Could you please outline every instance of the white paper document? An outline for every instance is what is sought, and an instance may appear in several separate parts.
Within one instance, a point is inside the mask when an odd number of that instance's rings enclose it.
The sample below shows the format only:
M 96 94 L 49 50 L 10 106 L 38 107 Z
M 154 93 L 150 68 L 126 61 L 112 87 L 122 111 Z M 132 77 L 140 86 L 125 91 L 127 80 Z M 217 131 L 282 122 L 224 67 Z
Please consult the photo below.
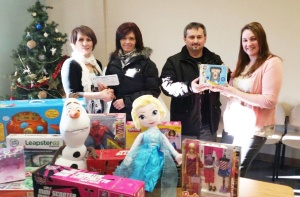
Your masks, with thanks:
M 113 74 L 115 75 L 98 76 L 97 75 L 94 79 L 93 77 L 93 84 L 95 87 L 99 86 L 96 84 L 105 84 L 107 86 L 114 86 L 119 85 L 119 82 L 117 74 Z

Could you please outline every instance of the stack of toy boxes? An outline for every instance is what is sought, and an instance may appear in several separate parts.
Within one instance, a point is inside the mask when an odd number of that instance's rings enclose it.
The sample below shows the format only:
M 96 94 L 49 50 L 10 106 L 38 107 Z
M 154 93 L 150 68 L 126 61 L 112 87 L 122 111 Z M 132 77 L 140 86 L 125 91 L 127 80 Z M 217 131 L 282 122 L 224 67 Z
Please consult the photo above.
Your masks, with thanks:
M 162 122 L 156 126 L 160 129 L 160 130 L 169 140 L 176 150 L 177 149 L 181 149 L 181 122 L 179 121 L 164 121 L 166 122 Z M 131 121 L 127 121 L 126 126 L 126 149 L 130 149 L 131 146 L 134 141 L 138 135 L 140 133 L 144 131 L 145 130 L 140 130 L 136 128 L 135 127 L 133 122 Z
M 99 158 L 95 159 L 90 156 L 87 160 L 87 168 L 89 171 L 96 172 L 103 175 L 108 174 L 112 175 L 115 170 L 120 163 L 122 162 L 126 155 L 128 151 L 129 150 L 121 149 L 103 149 L 99 150 L 95 150 L 98 157 Z
M 215 196 L 238 197 L 238 186 L 240 159 L 240 153 L 241 149 L 240 147 L 228 144 L 201 141 L 193 139 L 185 139 L 182 144 L 182 154 L 183 158 L 182 167 L 182 189 L 183 191 L 182 196 L 192 196 L 197 195 L 202 197 L 209 196 Z
M 10 197 L 21 197 L 26 196 L 24 197 L 34 196 L 33 188 L 32 173 L 34 171 L 38 168 L 36 167 L 25 167 L 26 173 L 26 175 L 25 180 L 11 182 L 5 183 L 0 184 L 0 196 Z
M 18 147 L 8 148 L 1 148 L 0 151 L 0 173 L 1 171 L 0 179 L 0 183 L 4 183 L 9 182 L 21 180 L 25 179 L 25 167 L 24 150 L 22 146 L 16 146 Z
M 43 99 L 39 100 L 18 100 L 0 101 L 0 146 L 5 147 L 5 140 L 6 136 L 13 133 L 16 134 L 59 134 L 59 126 L 61 115 L 62 110 L 65 99 Z M 83 106 L 84 104 L 84 99 L 79 99 Z
M 121 149 L 125 148 L 125 132 L 126 114 L 124 113 L 110 113 L 106 114 L 89 114 L 89 115 L 91 122 L 90 133 L 91 141 L 86 144 L 88 146 L 92 146 L 96 148 L 97 149 Z
M 63 145 L 63 140 L 60 134 L 11 134 L 6 137 L 6 141 L 7 147 L 15 147 L 19 145 L 24 146 L 25 158 L 25 162 L 27 167 L 38 167 L 42 165 L 51 161 L 55 153 L 59 148 L 59 147 Z
M 116 176 L 112 175 L 101 175 L 80 170 L 73 169 L 65 167 L 50 164 L 42 167 L 33 173 L 33 178 L 34 192 L 35 196 L 45 196 L 43 197 L 52 196 L 85 196 L 94 197 L 103 196 L 118 197 L 122 196 L 127 197 L 145 197 L 144 182 L 140 181 Z

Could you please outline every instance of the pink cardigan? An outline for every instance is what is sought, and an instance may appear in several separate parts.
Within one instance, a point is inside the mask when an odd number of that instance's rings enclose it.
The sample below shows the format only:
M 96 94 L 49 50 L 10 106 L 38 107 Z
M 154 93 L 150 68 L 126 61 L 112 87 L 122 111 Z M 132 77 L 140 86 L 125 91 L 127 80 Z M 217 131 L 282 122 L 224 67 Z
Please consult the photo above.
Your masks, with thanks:
M 248 104 L 248 106 L 252 108 L 256 116 L 256 126 L 261 128 L 265 126 L 271 125 L 275 123 L 275 109 L 280 91 L 282 82 L 282 62 L 280 58 L 276 57 L 273 57 L 266 60 L 261 67 L 260 67 L 251 75 L 252 85 L 249 92 L 252 94 L 241 92 L 242 91 L 237 91 L 236 97 L 242 101 Z

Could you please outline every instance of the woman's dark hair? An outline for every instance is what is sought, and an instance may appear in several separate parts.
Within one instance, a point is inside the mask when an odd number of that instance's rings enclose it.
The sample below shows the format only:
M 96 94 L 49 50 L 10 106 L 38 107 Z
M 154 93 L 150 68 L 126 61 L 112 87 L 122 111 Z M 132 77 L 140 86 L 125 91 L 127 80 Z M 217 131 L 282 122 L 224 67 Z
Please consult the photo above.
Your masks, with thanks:
M 143 49 L 144 49 L 143 41 L 141 32 L 139 28 L 135 23 L 131 22 L 125 22 L 118 27 L 116 31 L 116 37 L 115 42 L 116 48 L 114 52 L 112 53 L 116 56 L 117 56 L 120 49 L 122 49 L 121 47 L 120 40 L 122 39 L 128 34 L 132 32 L 135 36 L 136 42 L 135 48 L 137 52 L 139 52 Z
M 266 34 L 261 24 L 257 22 L 253 22 L 244 26 L 241 31 L 240 40 L 240 46 L 236 70 L 233 72 L 231 77 L 236 77 L 240 75 L 243 71 L 246 65 L 248 65 L 250 61 L 248 54 L 244 51 L 243 46 L 242 35 L 245 30 L 250 30 L 255 36 L 258 42 L 259 49 L 258 56 L 255 63 L 253 64 L 246 75 L 250 75 L 251 74 L 258 68 L 262 65 L 265 60 L 269 58 L 269 56 L 276 56 L 270 52 L 267 40 Z
M 93 51 L 97 43 L 97 39 L 95 34 L 93 30 L 89 27 L 81 25 L 82 26 L 76 27 L 74 28 L 71 33 L 70 38 L 70 42 L 73 44 L 75 44 L 78 38 L 78 33 L 80 33 L 87 36 L 92 40 L 93 44 Z

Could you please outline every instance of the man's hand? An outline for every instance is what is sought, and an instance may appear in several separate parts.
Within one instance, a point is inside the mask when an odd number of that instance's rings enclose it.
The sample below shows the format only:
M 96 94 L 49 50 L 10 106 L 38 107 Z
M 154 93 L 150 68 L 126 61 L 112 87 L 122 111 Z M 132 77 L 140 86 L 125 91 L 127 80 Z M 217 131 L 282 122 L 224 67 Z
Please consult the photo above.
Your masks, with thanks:
M 206 85 L 204 84 L 199 84 L 199 77 L 198 77 L 192 81 L 191 84 L 191 88 L 194 93 L 199 93 L 204 91 L 210 88 Z

